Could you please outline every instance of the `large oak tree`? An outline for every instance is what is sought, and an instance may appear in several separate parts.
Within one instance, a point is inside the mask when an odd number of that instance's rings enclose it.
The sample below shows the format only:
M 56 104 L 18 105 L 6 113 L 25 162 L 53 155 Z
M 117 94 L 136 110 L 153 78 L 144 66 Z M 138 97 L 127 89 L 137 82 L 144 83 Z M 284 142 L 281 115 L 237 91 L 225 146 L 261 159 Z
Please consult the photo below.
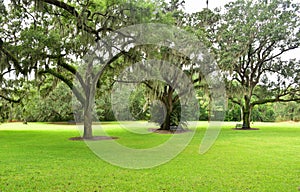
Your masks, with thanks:
M 53 0 L 40 0 L 36 1 L 18 0 L 11 0 L 9 6 L 6 10 L 2 9 L 0 29 L 0 50 L 2 57 L 1 66 L 18 78 L 20 74 L 26 76 L 35 74 L 37 79 L 37 75 L 50 74 L 64 82 L 73 92 L 83 108 L 84 133 L 83 137 L 88 138 L 92 137 L 92 110 L 94 104 L 91 99 L 95 93 L 95 87 L 99 87 L 105 83 L 100 80 L 105 71 L 114 68 L 110 65 L 129 52 L 123 51 L 101 64 L 101 70 L 94 74 L 87 76 L 78 72 L 79 67 L 77 61 L 83 57 L 95 43 L 102 40 L 109 34 L 120 28 L 141 22 L 147 22 L 146 19 L 151 17 L 151 8 L 156 8 L 149 3 L 141 3 L 142 1 L 131 3 L 121 0 L 91 0 L 79 1 L 71 0 L 67 1 Z M 73 78 L 76 77 L 80 83 L 80 88 L 74 86 Z
M 289 0 L 278 0 L 270 1 L 260 0 L 256 1 L 238 0 L 237 1 L 227 4 L 219 22 L 215 34 L 215 40 L 214 44 L 219 64 L 225 72 L 225 77 L 227 80 L 227 87 L 229 98 L 232 102 L 240 106 L 242 110 L 243 129 L 250 128 L 250 124 L 251 112 L 254 106 L 272 102 L 284 102 L 300 100 L 300 63 L 294 59 L 287 60 L 284 56 L 287 53 L 300 47 L 300 17 L 299 13 L 300 5 Z

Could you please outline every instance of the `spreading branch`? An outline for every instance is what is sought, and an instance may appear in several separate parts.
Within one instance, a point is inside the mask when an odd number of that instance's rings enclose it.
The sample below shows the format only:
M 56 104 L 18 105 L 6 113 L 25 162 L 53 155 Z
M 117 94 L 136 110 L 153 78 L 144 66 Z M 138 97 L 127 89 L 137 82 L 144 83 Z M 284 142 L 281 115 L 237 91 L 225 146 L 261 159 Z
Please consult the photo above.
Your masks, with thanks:
M 264 104 L 268 103 L 281 102 L 287 102 L 296 101 L 300 101 L 300 97 L 298 98 L 283 99 L 279 97 L 277 97 L 275 98 L 265 99 L 252 102 L 251 104 L 252 106 Z
M 20 98 L 16 100 L 5 96 L 0 94 L 0 98 L 2 98 L 12 103 L 20 103 L 21 99 L 22 98 Z
M 20 63 L 16 57 L 9 51 L 3 47 L 3 42 L 0 37 L 0 51 L 4 53 L 8 58 L 10 60 L 13 62 L 14 66 L 16 69 L 18 71 L 24 74 L 25 72 L 25 70 L 23 70 Z
M 92 34 L 96 35 L 96 38 L 97 40 L 100 39 L 98 34 L 98 30 L 96 30 L 86 24 L 85 22 L 81 21 L 81 19 L 82 19 L 80 15 L 76 9 L 76 8 L 68 4 L 61 1 L 55 0 L 40 0 L 51 5 L 53 5 L 66 11 L 72 15 L 73 16 L 80 20 L 80 22 L 77 22 L 77 27 L 84 30 L 89 33 Z
M 243 106 L 241 102 L 236 100 L 232 97 L 227 98 L 232 102 L 240 106 Z

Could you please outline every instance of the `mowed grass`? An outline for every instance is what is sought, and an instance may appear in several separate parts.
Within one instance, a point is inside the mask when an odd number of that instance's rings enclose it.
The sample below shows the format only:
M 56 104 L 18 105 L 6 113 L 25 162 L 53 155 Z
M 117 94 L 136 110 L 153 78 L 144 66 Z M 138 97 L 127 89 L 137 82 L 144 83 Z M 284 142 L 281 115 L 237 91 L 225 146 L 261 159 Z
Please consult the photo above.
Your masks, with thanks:
M 259 127 L 259 131 L 235 131 L 231 129 L 235 124 L 230 122 L 224 125 L 217 140 L 211 149 L 203 155 L 198 154 L 200 144 L 206 129 L 207 123 L 201 123 L 193 139 L 184 151 L 171 161 L 155 168 L 138 170 L 126 169 L 114 166 L 100 159 L 81 141 L 71 141 L 67 139 L 80 135 L 74 125 L 53 125 L 41 123 L 30 123 L 26 125 L 18 123 L 0 124 L 0 191 L 256 191 L 297 191 L 300 186 L 300 123 L 255 123 L 252 127 Z M 104 123 L 110 135 L 121 137 L 117 141 L 122 144 L 137 148 L 146 148 L 165 141 L 171 136 L 156 134 L 138 135 L 124 131 L 115 123 Z

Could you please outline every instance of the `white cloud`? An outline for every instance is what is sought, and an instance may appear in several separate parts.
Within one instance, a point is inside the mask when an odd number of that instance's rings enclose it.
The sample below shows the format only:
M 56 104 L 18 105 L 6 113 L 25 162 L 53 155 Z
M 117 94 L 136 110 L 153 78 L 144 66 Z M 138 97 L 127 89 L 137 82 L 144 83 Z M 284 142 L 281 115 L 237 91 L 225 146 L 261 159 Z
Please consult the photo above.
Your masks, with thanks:
M 192 13 L 195 12 L 200 11 L 207 6 L 206 4 L 207 0 L 185 0 L 185 8 L 188 13 Z M 224 5 L 230 2 L 234 2 L 236 0 L 209 0 L 209 1 L 208 5 L 209 9 L 219 8 L 220 7 L 224 7 Z M 293 0 L 294 3 L 300 3 L 300 0 Z M 170 0 L 165 0 L 168 1 Z

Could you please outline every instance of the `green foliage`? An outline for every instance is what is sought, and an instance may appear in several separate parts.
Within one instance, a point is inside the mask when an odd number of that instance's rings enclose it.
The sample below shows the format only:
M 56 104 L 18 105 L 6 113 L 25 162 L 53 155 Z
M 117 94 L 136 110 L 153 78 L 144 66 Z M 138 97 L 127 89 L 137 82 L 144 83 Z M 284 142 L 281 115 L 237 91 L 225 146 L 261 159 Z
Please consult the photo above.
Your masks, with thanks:
M 95 108 L 97 115 L 98 119 L 101 121 L 112 121 L 116 120 L 114 114 L 112 110 L 110 94 L 110 92 L 105 92 L 107 93 L 98 94 L 97 93 L 95 102 L 96 104 Z
M 300 121 L 300 106 L 299 102 L 289 102 L 287 103 L 277 103 L 274 105 L 275 111 L 276 120 L 279 121 Z
M 28 82 L 24 83 L 24 88 L 26 89 L 26 93 L 22 95 L 22 100 L 18 103 L 9 103 L 7 100 L 6 102 L 2 100 L 1 107 L 0 121 L 24 121 L 22 120 L 30 121 L 65 121 L 72 120 L 73 116 L 71 102 L 71 93 L 69 89 L 63 83 L 59 83 L 53 87 L 52 80 L 48 80 L 48 82 L 46 83 L 38 90 L 34 87 L 35 83 L 33 82 Z
M 228 109 L 226 113 L 225 119 L 223 120 L 228 121 L 235 121 L 237 122 L 242 120 L 241 117 L 241 110 L 240 106 L 233 104 L 230 100 L 228 103 Z
M 66 121 L 73 120 L 73 116 L 71 102 L 72 97 L 71 92 L 68 87 L 64 84 L 60 82 L 50 93 L 44 89 L 50 88 L 45 85 L 41 88 L 40 93 L 38 92 L 33 93 L 31 97 L 23 101 L 23 112 L 24 118 L 28 121 L 43 121 L 47 122 L 52 121 Z M 46 91 L 48 93 L 45 95 L 42 93 Z
M 252 113 L 251 120 L 255 122 L 255 121 L 268 122 L 272 122 L 276 121 L 276 117 L 274 108 L 274 104 L 272 103 L 267 103 L 269 104 L 260 105 L 256 106 L 252 111 Z
M 137 120 L 147 120 L 149 112 L 149 110 L 147 98 L 144 94 L 146 89 L 145 86 L 141 86 L 143 85 L 139 86 L 134 90 L 130 96 L 129 100 L 130 102 L 130 112 L 133 117 Z
M 209 101 L 209 97 L 207 93 L 203 90 L 199 89 L 198 91 L 197 89 L 197 96 L 199 101 L 199 105 L 200 115 L 199 120 L 204 121 L 208 121 L 209 117 L 210 106 Z

